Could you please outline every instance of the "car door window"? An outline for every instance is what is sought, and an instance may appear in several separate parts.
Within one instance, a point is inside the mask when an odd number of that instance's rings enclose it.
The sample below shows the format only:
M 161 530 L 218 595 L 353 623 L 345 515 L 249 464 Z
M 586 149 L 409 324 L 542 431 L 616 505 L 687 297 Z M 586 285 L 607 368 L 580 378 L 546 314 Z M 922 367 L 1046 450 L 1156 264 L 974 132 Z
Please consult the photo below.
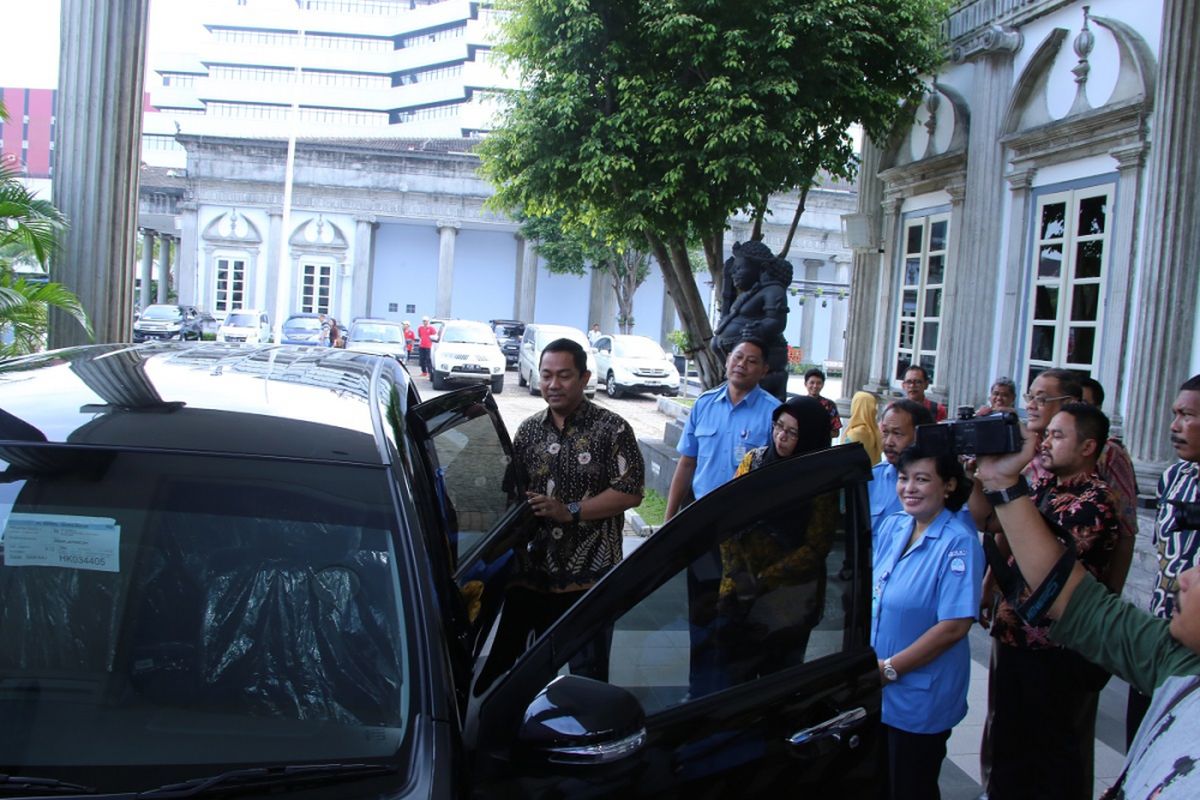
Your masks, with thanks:
M 511 444 L 495 405 L 485 386 L 471 386 L 439 397 L 418 406 L 411 411 L 424 426 L 438 508 L 457 564 L 468 558 L 478 549 L 487 533 L 495 528 L 508 511 L 522 499 L 516 476 L 511 470 Z

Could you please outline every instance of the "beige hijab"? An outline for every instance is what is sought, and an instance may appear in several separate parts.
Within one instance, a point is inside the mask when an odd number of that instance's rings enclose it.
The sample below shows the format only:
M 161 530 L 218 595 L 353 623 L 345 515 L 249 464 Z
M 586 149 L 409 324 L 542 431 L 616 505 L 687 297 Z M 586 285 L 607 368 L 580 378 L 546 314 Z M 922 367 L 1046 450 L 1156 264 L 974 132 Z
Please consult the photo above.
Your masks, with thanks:
M 873 464 L 878 463 L 882 455 L 882 438 L 876 421 L 877 413 L 877 402 L 875 396 L 865 391 L 858 391 L 853 395 L 851 407 L 851 416 L 843 437 L 843 442 L 859 442 L 864 446 Z

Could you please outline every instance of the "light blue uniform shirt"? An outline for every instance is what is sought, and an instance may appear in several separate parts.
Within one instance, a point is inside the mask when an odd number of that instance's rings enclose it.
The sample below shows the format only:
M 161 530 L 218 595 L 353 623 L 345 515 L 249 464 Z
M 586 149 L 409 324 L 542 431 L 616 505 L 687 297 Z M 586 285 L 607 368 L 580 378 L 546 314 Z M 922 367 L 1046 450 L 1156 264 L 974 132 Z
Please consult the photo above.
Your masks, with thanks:
M 904 512 L 887 516 L 880 525 L 873 556 L 873 577 L 871 642 L 879 659 L 895 656 L 941 620 L 977 618 L 985 563 L 977 532 L 961 524 L 956 515 L 944 508 L 909 553 L 903 552 L 912 534 L 915 520 Z M 913 733 L 932 734 L 949 730 L 966 716 L 971 653 L 965 636 L 931 663 L 901 675 L 898 681 L 884 686 L 882 720 L 887 725 Z
M 733 478 L 742 459 L 749 450 L 766 445 L 770 441 L 773 411 L 781 403 L 774 396 L 757 386 L 735 406 L 730 401 L 725 383 L 702 394 L 697 400 L 689 416 L 677 447 L 679 454 L 697 459 L 697 463 L 692 482 L 693 492 L 697 500 Z
M 873 479 L 868 486 L 869 502 L 873 537 L 873 541 L 883 519 L 894 513 L 904 511 L 897 492 L 898 470 L 886 460 L 872 468 Z M 974 520 L 965 504 L 958 512 L 952 512 L 969 530 L 975 530 Z

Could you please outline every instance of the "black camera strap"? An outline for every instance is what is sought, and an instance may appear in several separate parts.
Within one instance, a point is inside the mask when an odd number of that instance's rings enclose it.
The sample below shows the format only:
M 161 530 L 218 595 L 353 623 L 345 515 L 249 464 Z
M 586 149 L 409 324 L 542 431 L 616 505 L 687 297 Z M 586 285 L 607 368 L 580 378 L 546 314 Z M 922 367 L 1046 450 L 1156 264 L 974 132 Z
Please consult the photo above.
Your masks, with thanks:
M 1077 559 L 1077 554 L 1073 538 L 1043 514 L 1043 518 L 1067 548 L 1043 581 L 1026 600 L 1021 601 L 1021 594 L 1028 585 L 1016 564 L 1010 564 L 1000 551 L 993 536 L 985 533 L 983 540 L 984 551 L 993 575 L 1005 598 L 1021 620 L 1027 625 L 1039 625 L 1044 621 L 1045 615 L 1063 589 Z

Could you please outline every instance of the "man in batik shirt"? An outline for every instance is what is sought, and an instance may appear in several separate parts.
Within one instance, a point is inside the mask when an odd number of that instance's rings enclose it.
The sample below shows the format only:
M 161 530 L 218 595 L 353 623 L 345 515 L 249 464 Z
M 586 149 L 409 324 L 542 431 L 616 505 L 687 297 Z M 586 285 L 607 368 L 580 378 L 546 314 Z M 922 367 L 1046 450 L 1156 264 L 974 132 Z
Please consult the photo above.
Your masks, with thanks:
M 624 511 L 640 504 L 644 488 L 644 464 L 633 430 L 623 418 L 586 400 L 584 393 L 590 377 L 583 348 L 570 338 L 551 341 L 541 354 L 539 365 L 541 391 L 548 408 L 522 422 L 514 439 L 514 463 L 526 486 L 529 505 L 540 523 L 528 547 L 517 548 L 517 570 L 507 594 L 498 640 L 503 636 L 519 651 L 544 631 L 622 558 Z M 610 632 L 588 647 L 571 665 L 572 672 L 606 681 Z
M 992 760 L 988 789 L 989 800 L 1010 800 L 1037 797 L 1090 800 L 1094 791 L 1092 746 L 1099 691 L 1108 676 L 1072 651 L 1051 644 L 1048 634 L 1049 624 L 1033 626 L 1023 623 L 1007 600 L 1001 601 L 991 628 L 995 642 L 989 693 L 993 700 L 990 739 Z M 1099 580 L 1106 575 L 1119 532 L 1112 490 L 1095 474 L 1097 459 L 1108 437 L 1109 419 L 1095 407 L 1080 403 L 1068 403 L 1050 419 L 1043 432 L 1038 460 L 1048 476 L 1031 482 L 1031 496 L 1062 542 L 1075 548 L 1079 562 Z

